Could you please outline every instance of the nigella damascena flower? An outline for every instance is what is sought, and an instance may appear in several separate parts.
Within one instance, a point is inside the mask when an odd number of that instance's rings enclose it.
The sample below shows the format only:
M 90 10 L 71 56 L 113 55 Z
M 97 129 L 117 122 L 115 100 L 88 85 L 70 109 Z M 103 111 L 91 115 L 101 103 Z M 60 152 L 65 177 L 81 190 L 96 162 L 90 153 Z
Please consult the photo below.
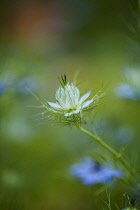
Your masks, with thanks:
M 70 168 L 70 173 L 76 177 L 80 178 L 80 179 L 83 184 L 90 185 L 94 185 L 100 183 L 108 183 L 112 181 L 113 179 L 113 177 L 120 178 L 124 177 L 123 176 L 123 173 L 120 171 L 111 167 L 106 164 L 102 163 L 98 163 L 93 160 L 92 158 L 89 157 L 83 158 L 81 162 L 77 164 L 73 164 Z
M 127 99 L 131 99 L 136 101 L 137 99 L 137 95 L 135 89 L 135 88 L 128 84 L 124 83 L 120 83 L 116 90 L 116 95 L 120 97 L 121 98 Z
M 124 74 L 125 82 L 120 83 L 117 88 L 116 91 L 116 95 L 120 97 L 121 98 L 126 99 L 130 99 L 136 101 L 140 101 L 140 70 L 136 68 L 127 68 L 124 70 Z
M 55 103 L 46 101 L 48 102 L 46 103 L 48 104 L 51 111 L 54 112 L 61 114 L 64 114 L 64 116 L 68 117 L 72 115 L 78 114 L 79 113 L 83 111 L 81 110 L 86 110 L 94 101 L 93 99 L 86 101 L 86 99 L 90 96 L 91 92 L 91 90 L 89 91 L 81 97 L 80 96 L 80 92 L 78 88 L 72 83 L 67 82 L 66 80 L 66 76 L 65 76 L 61 78 L 63 80 L 61 81 L 60 82 L 61 86 L 58 88 L 55 95 L 56 101 Z

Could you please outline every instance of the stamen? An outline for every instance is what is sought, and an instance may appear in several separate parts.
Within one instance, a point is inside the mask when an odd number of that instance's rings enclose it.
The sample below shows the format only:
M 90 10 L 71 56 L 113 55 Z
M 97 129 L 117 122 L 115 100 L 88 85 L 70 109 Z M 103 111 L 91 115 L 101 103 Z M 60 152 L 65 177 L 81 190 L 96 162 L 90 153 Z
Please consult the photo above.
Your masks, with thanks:
M 64 73 L 64 77 L 61 73 L 61 78 L 58 77 L 58 79 L 62 87 L 63 89 L 67 83 L 66 75 Z

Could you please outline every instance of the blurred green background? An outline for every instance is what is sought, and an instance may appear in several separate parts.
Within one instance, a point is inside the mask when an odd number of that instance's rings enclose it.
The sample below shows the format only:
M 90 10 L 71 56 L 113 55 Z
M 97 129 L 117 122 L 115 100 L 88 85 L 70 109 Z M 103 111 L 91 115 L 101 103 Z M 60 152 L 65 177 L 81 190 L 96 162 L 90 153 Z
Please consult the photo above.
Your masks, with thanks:
M 105 127 L 103 122 L 107 122 L 108 127 L 102 134 L 110 145 L 119 150 L 122 145 L 127 145 L 126 158 L 129 153 L 129 160 L 132 165 L 138 168 L 140 155 L 139 152 L 139 134 L 140 114 L 139 103 L 128 100 L 119 99 L 114 93 L 116 85 L 123 80 L 122 75 L 122 70 L 127 66 L 134 64 L 139 64 L 139 30 L 131 31 L 133 24 L 137 24 L 135 17 L 138 13 L 138 2 L 126 0 L 111 1 L 95 0 L 74 0 L 22 1 L 10 0 L 12 1 L 1 1 L 0 11 L 1 15 L 0 22 L 0 79 L 1 83 L 0 90 L 0 184 L 0 209 L 5 210 L 74 210 L 101 209 L 106 206 L 104 202 L 108 202 L 106 191 L 102 189 L 103 185 L 91 186 L 82 185 L 79 181 L 75 179 L 70 175 L 69 170 L 70 165 L 79 161 L 82 157 L 89 156 L 99 156 L 102 158 L 104 151 L 100 146 L 91 142 L 89 138 L 82 134 L 75 128 L 58 126 L 47 120 L 44 116 L 38 114 L 45 110 L 33 106 L 40 106 L 40 103 L 25 89 L 30 87 L 37 91 L 42 98 L 51 101 L 55 101 L 55 91 L 59 84 L 57 77 L 63 74 L 67 75 L 68 81 L 72 82 L 77 75 L 77 83 L 82 94 L 92 88 L 93 95 L 106 84 L 109 89 L 109 93 L 102 103 L 102 106 L 97 107 L 90 117 L 90 122 L 89 129 L 92 129 L 94 122 L 99 119 L 99 128 Z M 122 195 L 129 191 L 128 187 L 118 182 L 108 189 L 107 189 L 111 196 L 112 209 L 115 209 L 115 202 L 121 208 L 125 206 L 126 198 Z M 114 133 L 121 127 L 132 129 L 133 133 L 132 141 L 128 143 L 117 141 Z

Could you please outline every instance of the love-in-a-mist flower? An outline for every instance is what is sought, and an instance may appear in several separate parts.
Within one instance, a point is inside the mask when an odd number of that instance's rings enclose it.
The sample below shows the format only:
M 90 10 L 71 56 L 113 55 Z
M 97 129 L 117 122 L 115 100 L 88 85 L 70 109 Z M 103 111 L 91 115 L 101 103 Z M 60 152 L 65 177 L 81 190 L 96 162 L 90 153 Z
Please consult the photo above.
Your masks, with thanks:
M 99 163 L 95 162 L 92 158 L 89 157 L 83 158 L 81 162 L 77 164 L 73 164 L 70 168 L 70 173 L 76 177 L 80 178 L 80 179 L 83 184 L 90 185 L 94 185 L 100 183 L 108 183 L 112 181 L 113 179 L 113 177 L 120 178 L 124 177 L 123 176 L 123 173 L 120 171 L 111 167 L 108 165 L 103 163 Z
M 81 97 L 80 96 L 80 92 L 78 88 L 72 83 L 67 82 L 65 74 L 64 77 L 62 76 L 61 75 L 60 86 L 57 90 L 55 95 L 56 101 L 55 103 L 46 101 L 51 111 L 57 113 L 62 114 L 66 117 L 77 114 L 88 108 L 94 101 L 93 99 L 85 101 L 90 96 L 91 92 L 91 90 L 89 91 Z
M 121 82 L 118 86 L 115 91 L 116 95 L 120 97 L 120 98 L 133 100 L 134 101 L 140 101 L 140 72 L 139 68 L 127 68 L 124 70 L 124 74 L 125 82 Z

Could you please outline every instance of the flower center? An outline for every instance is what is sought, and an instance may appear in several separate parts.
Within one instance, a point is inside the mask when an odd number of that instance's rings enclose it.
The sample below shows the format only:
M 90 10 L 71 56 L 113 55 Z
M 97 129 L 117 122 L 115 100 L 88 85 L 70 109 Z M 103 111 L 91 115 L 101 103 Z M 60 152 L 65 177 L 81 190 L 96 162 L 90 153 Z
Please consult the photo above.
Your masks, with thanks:
M 99 171 L 100 171 L 101 167 L 101 164 L 97 162 L 96 162 L 94 166 L 94 170 Z

